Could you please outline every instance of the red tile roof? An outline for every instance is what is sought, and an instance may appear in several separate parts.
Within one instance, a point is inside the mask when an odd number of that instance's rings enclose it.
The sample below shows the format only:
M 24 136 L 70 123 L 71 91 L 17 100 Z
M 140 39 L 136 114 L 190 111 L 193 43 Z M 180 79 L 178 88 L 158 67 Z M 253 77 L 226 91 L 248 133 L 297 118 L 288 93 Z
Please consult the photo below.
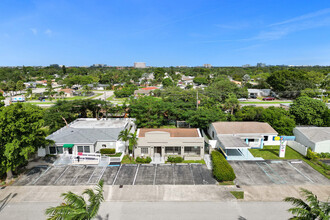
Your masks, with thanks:
M 159 88 L 156 87 L 144 87 L 146 88 L 142 88 L 142 90 L 154 90 Z

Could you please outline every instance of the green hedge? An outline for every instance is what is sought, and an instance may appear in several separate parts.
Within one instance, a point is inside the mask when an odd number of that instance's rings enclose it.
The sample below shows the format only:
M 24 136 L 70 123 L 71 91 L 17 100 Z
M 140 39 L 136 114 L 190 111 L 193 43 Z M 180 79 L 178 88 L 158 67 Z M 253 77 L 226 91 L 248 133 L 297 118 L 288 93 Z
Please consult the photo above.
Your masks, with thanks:
M 169 156 L 167 160 L 167 162 L 174 163 L 182 163 L 183 162 L 183 158 L 178 156 Z
M 220 152 L 216 151 L 212 151 L 211 156 L 213 165 L 213 169 L 212 171 L 214 176 L 217 180 L 218 181 L 233 181 L 236 177 L 233 169 L 222 154 Z
M 104 149 L 100 149 L 100 153 L 103 154 L 115 154 L 116 153 L 116 149 L 110 148 L 112 149 L 106 148 L 102 148 Z
M 137 157 L 136 160 L 137 163 L 150 163 L 151 161 L 151 157 L 141 158 L 142 157 Z

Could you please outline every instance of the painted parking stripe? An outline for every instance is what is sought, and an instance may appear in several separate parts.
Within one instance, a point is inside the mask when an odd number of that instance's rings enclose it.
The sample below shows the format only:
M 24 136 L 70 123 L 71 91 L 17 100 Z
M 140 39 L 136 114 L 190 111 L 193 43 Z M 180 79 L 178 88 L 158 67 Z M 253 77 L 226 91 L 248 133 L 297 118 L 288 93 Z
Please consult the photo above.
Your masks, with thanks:
M 77 172 L 72 179 L 72 184 L 76 184 L 75 183 L 80 175 L 81 174 Z M 83 165 L 83 170 L 80 172 L 85 172 L 83 171 L 87 168 L 86 164 L 84 167 Z
M 154 176 L 153 185 L 155 185 L 156 178 L 157 172 L 157 163 L 155 166 Z
M 115 184 L 116 180 L 122 166 L 121 164 L 118 170 L 114 180 L 112 184 L 113 186 Z
M 102 168 L 104 169 L 101 171 L 101 175 L 99 176 L 98 181 L 99 182 L 103 176 L 105 171 L 107 168 L 106 166 Z
M 51 166 L 50 166 L 41 174 L 40 175 L 33 183 L 32 181 L 32 185 L 36 185 L 34 184 L 44 175 L 50 170 Z
M 136 171 L 133 182 L 132 186 L 133 185 L 135 185 L 135 183 L 137 176 L 140 165 L 138 165 Z
M 66 167 L 66 168 L 56 180 L 54 183 L 55 185 L 57 183 L 59 179 L 63 176 L 66 171 L 68 170 L 69 166 Z
M 193 173 L 191 165 L 189 163 L 189 168 L 191 172 L 194 185 L 196 185 L 195 182 Z
M 172 176 L 173 180 L 173 185 L 175 185 L 175 174 L 174 176 L 175 172 L 175 165 L 172 165 L 172 170 L 173 174 L 172 172 L 173 178 Z
M 290 163 L 291 162 L 286 162 L 292 167 L 299 173 L 304 177 L 310 181 L 312 183 L 314 183 L 314 181 L 309 178 L 309 177 L 304 174 Z

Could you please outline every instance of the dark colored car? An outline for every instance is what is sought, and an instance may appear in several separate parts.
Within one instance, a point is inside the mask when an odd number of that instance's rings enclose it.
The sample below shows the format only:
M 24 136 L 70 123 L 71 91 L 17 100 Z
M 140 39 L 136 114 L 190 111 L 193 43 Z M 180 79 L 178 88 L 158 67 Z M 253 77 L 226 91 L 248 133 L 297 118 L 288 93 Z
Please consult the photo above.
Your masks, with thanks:
M 37 99 L 40 101 L 41 101 L 48 98 L 47 96 L 42 96 Z
M 275 100 L 275 97 L 266 97 L 261 100 L 265 101 L 270 101 Z

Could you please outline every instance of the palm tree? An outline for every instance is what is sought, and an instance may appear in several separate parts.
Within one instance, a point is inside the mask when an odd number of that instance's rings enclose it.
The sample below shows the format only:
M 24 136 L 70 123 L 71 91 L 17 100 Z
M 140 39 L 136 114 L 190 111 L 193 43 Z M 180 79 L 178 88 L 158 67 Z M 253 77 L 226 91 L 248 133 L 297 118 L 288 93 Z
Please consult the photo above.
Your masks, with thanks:
M 101 180 L 95 188 L 96 194 L 93 189 L 86 189 L 81 196 L 73 193 L 70 190 L 68 193 L 64 193 L 60 196 L 64 197 L 65 202 L 60 205 L 56 207 L 51 207 L 47 209 L 45 213 L 49 216 L 47 220 L 62 220 L 66 219 L 70 220 L 81 219 L 87 220 L 92 219 L 97 215 L 100 205 L 104 201 L 103 192 L 103 180 Z M 85 200 L 84 195 L 88 195 L 88 202 Z
M 127 146 L 127 142 L 129 141 L 131 133 L 130 132 L 130 128 L 128 131 L 128 129 L 124 129 L 126 130 L 123 130 L 119 133 L 118 138 L 118 140 L 121 140 L 125 142 L 125 145 L 126 153 L 128 153 L 127 150 L 128 152 Z
M 137 139 L 138 141 L 137 135 L 137 131 L 133 132 L 135 133 L 131 133 L 129 140 L 129 150 L 132 151 L 133 156 L 134 158 L 134 148 L 137 144 Z
M 318 200 L 316 195 L 306 189 L 301 188 L 301 195 L 305 197 L 306 201 L 306 202 L 301 199 L 296 198 L 292 197 L 287 197 L 283 200 L 286 202 L 290 202 L 296 207 L 287 210 L 296 216 L 293 217 L 289 219 L 307 219 L 311 220 L 316 219 L 324 220 L 329 219 L 330 209 L 329 202 L 322 202 Z

